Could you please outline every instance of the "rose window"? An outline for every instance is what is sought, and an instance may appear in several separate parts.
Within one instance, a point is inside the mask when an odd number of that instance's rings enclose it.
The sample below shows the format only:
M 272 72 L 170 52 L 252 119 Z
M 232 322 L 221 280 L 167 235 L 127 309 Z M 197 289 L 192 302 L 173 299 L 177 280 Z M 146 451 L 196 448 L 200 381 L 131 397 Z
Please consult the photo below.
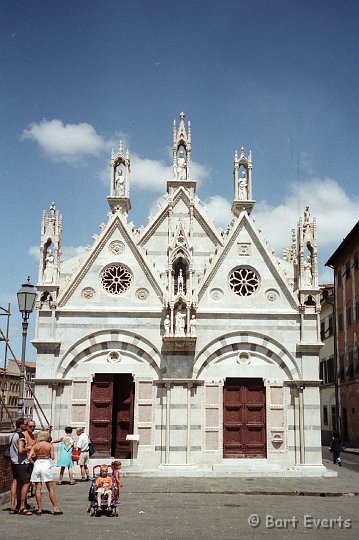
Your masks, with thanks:
M 123 293 L 128 290 L 131 285 L 132 281 L 132 276 L 130 272 L 127 268 L 120 265 L 113 265 L 103 270 L 101 274 L 101 283 L 106 292 L 111 294 L 118 295 Z
M 229 285 L 233 292 L 239 296 L 249 296 L 253 294 L 258 288 L 259 284 L 259 279 L 255 272 L 251 269 L 246 267 L 241 267 L 236 269 L 230 274 L 229 281 Z

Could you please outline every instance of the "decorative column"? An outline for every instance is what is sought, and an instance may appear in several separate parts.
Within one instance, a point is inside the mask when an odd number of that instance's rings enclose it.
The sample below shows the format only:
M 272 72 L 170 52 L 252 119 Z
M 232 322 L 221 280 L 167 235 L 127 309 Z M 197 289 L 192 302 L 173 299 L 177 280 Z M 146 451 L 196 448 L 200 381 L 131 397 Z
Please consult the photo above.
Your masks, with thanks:
M 304 386 L 300 383 L 298 387 L 299 395 L 299 423 L 300 445 L 300 463 L 302 466 L 305 462 L 305 450 L 304 427 L 304 407 L 303 392 Z
M 165 464 L 169 464 L 170 456 L 170 400 L 171 386 L 170 382 L 165 384 L 166 390 L 166 441 L 165 460 Z
M 188 383 L 187 392 L 187 431 L 186 452 L 186 464 L 190 464 L 190 460 L 191 436 L 191 392 L 193 387 L 193 383 Z

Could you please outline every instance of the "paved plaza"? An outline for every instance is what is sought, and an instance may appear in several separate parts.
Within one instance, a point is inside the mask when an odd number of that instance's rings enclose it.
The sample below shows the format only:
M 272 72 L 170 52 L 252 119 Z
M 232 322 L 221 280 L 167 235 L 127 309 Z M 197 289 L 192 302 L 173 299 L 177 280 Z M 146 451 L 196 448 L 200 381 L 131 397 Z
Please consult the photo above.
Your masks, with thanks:
M 21 517 L 8 514 L 8 504 L 1 509 L 0 538 L 11 540 L 27 537 L 37 540 L 46 537 L 52 540 L 73 539 L 150 539 L 259 538 L 267 536 L 279 538 L 290 535 L 295 538 L 311 535 L 315 538 L 357 538 L 359 526 L 358 510 L 359 498 L 359 455 L 343 454 L 343 468 L 337 469 L 339 477 L 321 478 L 157 478 L 142 478 L 123 475 L 122 503 L 119 507 L 119 517 L 90 517 L 87 512 L 89 483 L 78 482 L 74 487 L 67 484 L 55 487 L 64 516 L 55 517 L 50 512 L 50 505 L 45 493 L 44 508 L 49 511 L 42 516 Z M 333 468 L 327 455 L 323 461 L 326 466 Z

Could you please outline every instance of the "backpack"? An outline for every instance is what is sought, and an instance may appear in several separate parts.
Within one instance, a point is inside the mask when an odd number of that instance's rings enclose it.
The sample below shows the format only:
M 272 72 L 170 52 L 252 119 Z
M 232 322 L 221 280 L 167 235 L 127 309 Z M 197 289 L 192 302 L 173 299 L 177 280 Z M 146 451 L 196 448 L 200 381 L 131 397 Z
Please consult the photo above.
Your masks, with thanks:
M 14 433 L 11 439 L 10 445 L 6 447 L 5 448 L 3 451 L 3 458 L 7 461 L 11 461 L 10 446 L 11 446 L 14 435 Z
M 91 457 L 96 451 L 96 450 L 92 442 L 91 441 L 90 439 L 89 442 L 89 446 L 88 444 L 89 452 L 89 456 Z

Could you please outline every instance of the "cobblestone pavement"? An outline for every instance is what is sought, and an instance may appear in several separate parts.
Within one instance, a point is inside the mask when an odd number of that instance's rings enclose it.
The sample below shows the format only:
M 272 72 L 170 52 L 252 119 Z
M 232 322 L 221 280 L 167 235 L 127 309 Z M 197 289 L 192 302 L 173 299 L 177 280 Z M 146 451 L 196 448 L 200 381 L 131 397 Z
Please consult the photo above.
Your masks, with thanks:
M 90 517 L 87 512 L 89 483 L 78 482 L 74 487 L 67 484 L 56 486 L 56 491 L 64 516 L 54 516 L 49 512 L 50 504 L 44 492 L 44 508 L 49 511 L 40 517 L 33 515 L 29 517 L 8 514 L 8 504 L 1 509 L 0 538 L 11 540 L 22 538 L 61 540 L 75 540 L 149 539 L 225 539 L 273 537 L 280 538 L 288 537 L 288 532 L 295 539 L 310 535 L 314 538 L 359 538 L 359 495 L 359 473 L 343 466 L 337 478 L 146 478 L 123 477 L 122 503 L 119 507 L 119 517 Z M 325 465 L 332 467 L 326 459 Z

